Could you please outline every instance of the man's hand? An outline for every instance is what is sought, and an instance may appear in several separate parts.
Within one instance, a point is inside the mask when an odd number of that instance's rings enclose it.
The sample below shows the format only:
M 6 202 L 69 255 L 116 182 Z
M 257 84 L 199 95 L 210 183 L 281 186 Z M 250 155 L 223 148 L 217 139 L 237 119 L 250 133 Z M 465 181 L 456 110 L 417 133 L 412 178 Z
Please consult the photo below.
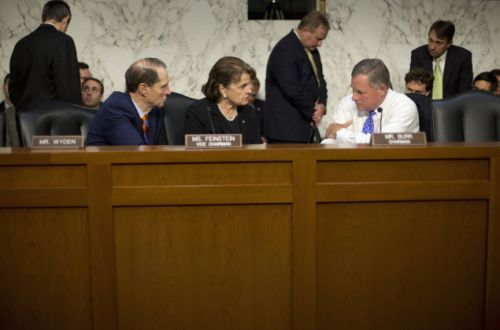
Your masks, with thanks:
M 314 112 L 312 118 L 317 127 L 320 124 L 322 117 L 325 113 L 326 112 L 326 108 L 324 104 L 316 103 L 315 105 Z
M 352 123 L 352 120 L 350 120 L 342 124 L 340 123 L 333 123 L 329 125 L 326 131 L 325 136 L 327 138 L 331 138 L 336 139 L 337 132 L 342 129 L 345 128 L 349 127 Z

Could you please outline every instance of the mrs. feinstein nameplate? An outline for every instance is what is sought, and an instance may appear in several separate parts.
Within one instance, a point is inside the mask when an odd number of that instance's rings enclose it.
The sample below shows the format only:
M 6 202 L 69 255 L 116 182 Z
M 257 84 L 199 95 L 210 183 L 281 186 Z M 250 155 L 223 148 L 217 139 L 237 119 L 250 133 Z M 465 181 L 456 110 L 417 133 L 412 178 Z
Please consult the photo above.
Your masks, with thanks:
M 417 133 L 376 133 L 372 134 L 371 141 L 371 146 L 419 146 L 427 144 L 425 132 L 419 132 Z
M 65 149 L 70 148 L 83 148 L 83 137 L 80 135 L 76 136 L 32 136 L 32 148 L 61 148 Z
M 229 148 L 242 148 L 242 134 L 186 134 L 185 137 L 185 148 L 206 148 L 210 149 Z

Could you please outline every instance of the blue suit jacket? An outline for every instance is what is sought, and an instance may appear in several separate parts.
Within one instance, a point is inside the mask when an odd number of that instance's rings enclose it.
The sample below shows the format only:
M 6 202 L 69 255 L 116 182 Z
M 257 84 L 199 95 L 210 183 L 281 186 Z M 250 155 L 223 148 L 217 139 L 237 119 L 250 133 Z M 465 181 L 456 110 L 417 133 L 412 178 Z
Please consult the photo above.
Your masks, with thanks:
M 326 81 L 324 80 L 320 55 L 317 49 L 312 52 L 318 71 L 320 86 L 318 85 L 311 63 L 301 42 L 293 30 L 276 44 L 271 53 L 267 64 L 266 87 L 266 100 L 264 110 L 264 135 L 273 140 L 296 142 L 309 142 L 312 135 L 312 117 L 316 100 L 326 105 L 327 97 Z
M 471 52 L 464 48 L 452 45 L 448 48 L 446 58 L 443 76 L 443 97 L 448 97 L 472 89 L 473 70 L 472 67 L 472 56 Z M 432 63 L 433 59 L 428 50 L 428 46 L 426 44 L 415 49 L 411 53 L 411 59 L 410 68 L 419 67 L 424 69 L 432 73 L 433 69 Z
M 114 92 L 102 105 L 96 114 L 90 126 L 86 141 L 86 145 L 142 145 L 147 144 L 151 145 L 166 144 L 166 137 L 163 118 L 163 110 L 156 108 L 148 113 L 149 132 L 148 133 L 148 143 L 146 143 L 142 128 L 142 122 L 129 94 L 120 92 Z

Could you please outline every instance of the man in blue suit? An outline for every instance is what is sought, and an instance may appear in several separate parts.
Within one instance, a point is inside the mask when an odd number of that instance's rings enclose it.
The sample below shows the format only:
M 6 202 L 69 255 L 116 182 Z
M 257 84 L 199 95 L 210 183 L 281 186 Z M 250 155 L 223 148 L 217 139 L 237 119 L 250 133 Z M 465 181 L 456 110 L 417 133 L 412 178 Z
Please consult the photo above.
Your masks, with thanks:
M 303 17 L 296 30 L 294 29 L 277 43 L 271 53 L 267 64 L 266 87 L 266 103 L 264 109 L 264 134 L 269 143 L 311 143 L 318 139 L 319 135 L 316 128 L 326 111 L 327 92 L 326 83 L 323 74 L 321 59 L 317 48 L 321 46 L 322 42 L 327 36 L 330 26 L 328 21 L 324 15 L 317 11 L 313 11 Z
M 125 73 L 126 87 L 126 93 L 115 92 L 105 101 L 97 112 L 90 126 L 85 145 L 157 145 L 166 143 L 166 137 L 163 119 L 163 113 L 161 109 L 170 93 L 168 75 L 165 63 L 155 58 L 145 58 L 134 62 Z

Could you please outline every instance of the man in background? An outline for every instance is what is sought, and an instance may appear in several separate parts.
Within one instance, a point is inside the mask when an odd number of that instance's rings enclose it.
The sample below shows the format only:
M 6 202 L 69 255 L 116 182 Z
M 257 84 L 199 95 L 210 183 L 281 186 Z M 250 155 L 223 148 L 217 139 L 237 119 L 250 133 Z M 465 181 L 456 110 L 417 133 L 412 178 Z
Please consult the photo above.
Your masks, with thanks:
M 88 64 L 84 62 L 78 62 L 79 72 L 80 77 L 80 81 L 83 85 L 83 80 L 92 76 L 91 72 Z
M 473 90 L 476 91 L 481 91 L 490 93 L 494 93 L 498 90 L 497 89 L 498 82 L 496 77 L 493 73 L 489 72 L 485 71 L 487 72 L 482 72 L 475 77 L 473 81 Z
M 432 102 L 430 96 L 433 85 L 433 74 L 422 68 L 416 67 L 410 70 L 405 76 L 406 88 L 406 95 L 416 104 L 419 115 L 419 126 L 420 130 L 426 133 L 427 141 L 431 142 L 434 140 L 433 133 Z
M 425 70 L 426 69 L 416 67 L 411 69 L 405 76 L 406 89 L 406 93 L 417 93 L 422 95 L 429 96 L 432 90 L 433 82 L 433 77 L 432 73 Z
M 104 86 L 100 80 L 92 77 L 87 77 L 89 78 L 84 78 L 82 85 L 82 102 L 85 107 L 92 108 L 98 110 L 102 102 L 104 90 Z
M 5 116 L 5 127 L 4 125 L 5 133 L 5 146 L 9 146 L 16 147 L 20 146 L 19 139 L 19 135 L 17 125 L 15 108 L 10 100 L 8 87 L 10 78 L 10 74 L 7 74 L 4 79 L 3 84 L 3 91 L 5 99 L 0 104 L 0 112 L 3 112 Z
M 320 122 L 326 111 L 327 93 L 326 82 L 323 75 L 321 59 L 318 49 L 327 35 L 330 28 L 330 24 L 324 15 L 318 11 L 313 11 L 302 18 L 297 28 L 293 30 L 279 41 L 272 50 L 267 65 L 266 88 L 266 105 L 264 111 L 264 134 L 269 143 L 306 143 L 319 142 L 319 133 L 316 127 Z
M 500 96 L 500 69 L 495 69 L 490 72 L 493 74 L 494 74 L 497 80 L 497 88 L 495 92 L 494 91 L 494 95 L 499 96 Z
M 450 21 L 438 20 L 432 24 L 429 30 L 428 39 L 428 44 L 418 47 L 411 52 L 411 59 L 410 68 L 420 67 L 430 72 L 433 72 L 434 79 L 432 93 L 432 99 L 442 99 L 459 93 L 471 89 L 473 73 L 472 66 L 472 56 L 471 52 L 461 47 L 453 45 L 453 39 L 455 31 L 455 25 Z
M 91 123 L 86 140 L 86 145 L 151 145 L 166 144 L 165 128 L 163 120 L 164 116 L 162 108 L 170 92 L 168 75 L 165 63 L 155 58 L 146 58 L 135 61 L 125 72 L 126 92 L 115 92 L 104 102 Z
M 259 80 L 256 76 L 251 82 L 251 86 L 252 88 L 251 93 L 249 96 L 249 101 L 248 105 L 254 109 L 255 110 L 259 126 L 259 130 L 262 137 L 263 135 L 263 112 L 265 101 L 262 100 L 257 98 L 258 93 L 260 88 L 260 82 Z
M 0 112 L 6 111 L 4 110 L 12 106 L 12 103 L 9 96 L 9 92 L 8 87 L 10 78 L 10 74 L 7 74 L 4 79 L 2 88 L 4 95 L 4 99 L 0 104 Z
M 63 1 L 57 0 L 51 0 L 44 5 L 42 16 L 43 23 L 35 31 L 18 41 L 14 48 L 10 61 L 10 69 L 11 77 L 9 85 L 9 92 L 12 102 L 16 107 L 16 111 L 22 111 L 36 104 L 54 100 L 64 101 L 81 105 L 81 87 L 79 79 L 78 63 L 75 45 L 72 38 L 66 34 L 71 18 L 71 13 L 69 5 Z

